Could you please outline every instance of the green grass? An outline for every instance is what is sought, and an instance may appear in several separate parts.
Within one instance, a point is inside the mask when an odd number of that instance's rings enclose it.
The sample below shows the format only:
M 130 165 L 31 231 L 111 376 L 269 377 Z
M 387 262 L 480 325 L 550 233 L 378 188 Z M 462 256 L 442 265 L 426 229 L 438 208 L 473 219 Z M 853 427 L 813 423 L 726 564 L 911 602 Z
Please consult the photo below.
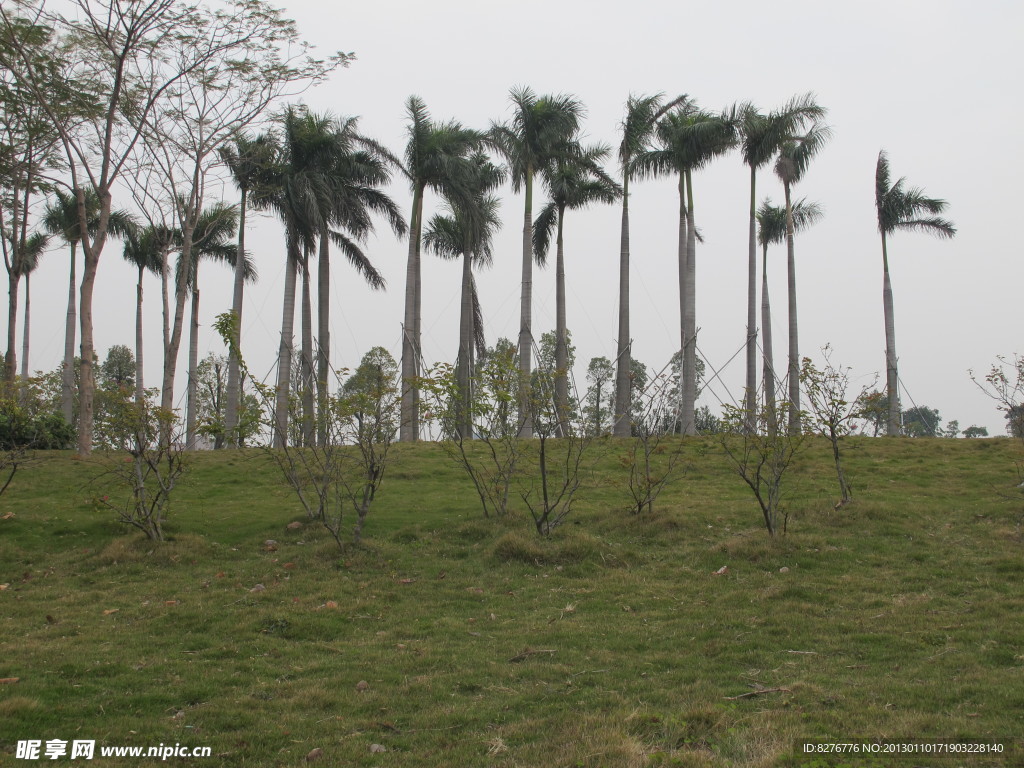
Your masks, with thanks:
M 795 739 L 1019 739 L 1024 732 L 1024 501 L 1015 487 L 1019 445 L 1008 440 L 856 439 L 849 442 L 848 469 L 856 500 L 837 513 L 826 444 L 814 442 L 790 478 L 788 534 L 769 540 L 755 502 L 710 442 L 687 443 L 688 471 L 663 494 L 652 517 L 630 517 L 616 442 L 602 443 L 569 521 L 548 540 L 539 539 L 521 505 L 506 520 L 483 520 L 471 485 L 437 445 L 400 446 L 366 525 L 364 547 L 341 550 L 315 525 L 286 529 L 302 514 L 270 461 L 258 452 L 202 454 L 174 501 L 167 544 L 153 544 L 117 525 L 92 500 L 111 491 L 94 463 L 55 453 L 18 476 L 0 504 L 0 549 L 0 676 L 20 680 L 0 686 L 0 763 L 12 762 L 20 739 L 95 739 L 98 745 L 208 745 L 216 759 L 167 761 L 168 765 L 299 766 L 312 749 L 324 750 L 320 764 L 346 766 L 769 766 L 789 764 Z M 938 765 L 1012 765 L 1018 761 L 943 759 Z M 92 765 L 123 765 L 139 761 L 97 758 Z M 742 698 L 757 687 L 786 689 Z

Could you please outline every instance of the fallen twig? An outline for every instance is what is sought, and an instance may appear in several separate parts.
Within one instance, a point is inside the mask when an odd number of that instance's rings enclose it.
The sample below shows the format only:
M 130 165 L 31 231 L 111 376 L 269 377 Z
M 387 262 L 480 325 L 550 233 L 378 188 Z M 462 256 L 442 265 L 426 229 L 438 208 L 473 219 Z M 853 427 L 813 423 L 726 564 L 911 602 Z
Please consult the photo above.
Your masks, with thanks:
M 552 654 L 557 651 L 554 649 L 527 649 L 507 660 L 512 663 L 518 663 L 534 655 L 543 654 Z
M 791 692 L 790 689 L 782 687 L 777 687 L 775 688 L 760 688 L 737 696 L 729 697 L 724 697 L 728 700 L 736 700 L 748 698 L 770 693 L 781 692 Z

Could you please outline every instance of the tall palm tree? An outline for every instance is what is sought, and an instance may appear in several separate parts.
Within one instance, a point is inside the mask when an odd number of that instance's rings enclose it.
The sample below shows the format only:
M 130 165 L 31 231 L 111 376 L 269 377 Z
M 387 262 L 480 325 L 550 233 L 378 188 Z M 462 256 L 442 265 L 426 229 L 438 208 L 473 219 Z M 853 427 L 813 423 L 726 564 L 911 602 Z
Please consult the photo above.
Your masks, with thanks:
M 537 96 L 529 87 L 518 87 L 510 91 L 514 117 L 508 123 L 491 125 L 490 140 L 508 162 L 514 192 L 524 192 L 524 206 L 522 248 L 521 319 L 518 344 L 520 374 L 519 403 L 521 435 L 529 437 L 533 435 L 529 386 L 532 370 L 532 349 L 534 341 L 532 332 L 533 192 L 535 176 L 550 169 L 557 159 L 569 157 L 577 146 L 573 141 L 579 130 L 584 108 L 579 100 L 567 95 L 553 95 Z
M 35 232 L 27 238 L 23 247 L 19 261 L 19 272 L 24 279 L 25 295 L 22 358 L 22 368 L 21 375 L 23 382 L 28 380 L 29 374 L 30 322 L 30 276 L 38 267 L 42 257 L 49 245 L 49 236 L 42 232 Z
M 464 439 L 473 439 L 473 427 L 471 410 L 472 394 L 471 383 L 475 358 L 474 351 L 482 355 L 485 350 L 473 269 L 491 265 L 493 258 L 493 236 L 502 224 L 498 214 L 501 202 L 491 192 L 505 180 L 504 170 L 494 165 L 485 153 L 479 151 L 466 161 L 469 165 L 466 174 L 466 196 L 446 201 L 447 215 L 434 215 L 423 236 L 424 245 L 440 257 L 449 259 L 462 257 L 463 266 L 461 282 L 460 329 L 456 368 L 457 401 L 454 428 L 458 436 Z
M 768 270 L 767 254 L 770 245 L 783 243 L 786 239 L 787 213 L 784 207 L 774 206 L 768 198 L 759 207 L 756 215 L 758 226 L 758 241 L 762 248 L 761 324 L 763 329 L 762 335 L 764 404 L 770 423 L 774 428 L 774 415 L 776 411 L 775 389 L 777 384 L 774 365 L 770 300 L 767 276 Z M 802 231 L 820 219 L 823 211 L 818 204 L 801 199 L 793 204 L 794 231 Z M 748 404 L 747 411 L 751 412 Z
M 409 122 L 402 169 L 409 182 L 413 195 L 410 223 L 405 295 L 402 359 L 402 386 L 400 440 L 406 442 L 417 441 L 419 429 L 419 390 L 415 381 L 419 371 L 421 352 L 420 336 L 421 318 L 421 266 L 420 262 L 424 195 L 428 188 L 453 201 L 471 200 L 472 195 L 467 176 L 471 166 L 463 161 L 479 148 L 483 138 L 482 133 L 464 127 L 456 121 L 441 123 L 433 121 L 423 101 L 418 96 L 410 96 L 406 105 Z
M 884 150 L 879 153 L 876 168 L 876 184 L 875 189 L 878 226 L 882 242 L 883 270 L 883 303 L 886 343 L 886 382 L 889 410 L 888 414 L 887 433 L 891 436 L 899 433 L 898 359 L 896 354 L 893 303 L 887 251 L 887 237 L 898 231 L 924 231 L 943 238 L 952 238 L 957 231 L 950 221 L 937 216 L 945 211 L 948 203 L 944 200 L 927 197 L 920 188 L 905 188 L 905 177 L 891 184 L 888 158 Z
M 691 102 L 665 115 L 658 124 L 656 133 L 660 148 L 649 150 L 637 156 L 634 162 L 636 176 L 643 177 L 677 174 L 680 200 L 678 258 L 679 266 L 681 331 L 681 347 L 683 352 L 681 413 L 682 434 L 696 434 L 695 407 L 697 392 L 695 289 L 695 272 L 697 234 L 694 220 L 693 171 L 702 169 L 713 159 L 723 154 L 736 144 L 738 118 L 734 111 L 715 114 L 700 110 Z
M 630 373 L 631 365 L 630 309 L 629 301 L 630 251 L 629 204 L 629 186 L 633 171 L 632 166 L 634 157 L 649 150 L 651 139 L 657 122 L 669 111 L 684 103 L 687 98 L 684 94 L 666 102 L 662 93 L 651 96 L 629 96 L 626 106 L 626 115 L 622 124 L 622 139 L 619 146 L 618 155 L 622 177 L 622 218 L 620 242 L 618 332 L 614 402 L 614 419 L 613 434 L 618 437 L 629 437 L 631 433 L 630 417 L 632 390 Z
M 795 230 L 791 192 L 792 186 L 802 179 L 811 161 L 832 136 L 831 128 L 816 122 L 805 134 L 787 142 L 781 148 L 775 167 L 776 174 L 783 183 L 787 216 L 786 236 L 787 248 L 787 270 L 789 319 L 788 328 L 788 373 L 789 431 L 795 433 L 800 432 L 800 384 L 799 379 L 800 363 L 798 339 L 797 299 L 796 288 L 794 238 Z
M 285 225 L 286 264 L 282 308 L 282 326 L 279 347 L 274 417 L 274 447 L 283 448 L 287 444 L 288 430 L 297 271 L 307 255 L 314 250 L 320 227 L 320 207 L 317 193 L 321 180 L 318 174 L 325 154 L 324 146 L 329 145 L 327 121 L 290 106 L 281 119 L 282 134 L 278 151 L 280 158 L 261 193 L 252 198 L 254 206 L 273 209 Z
M 237 253 L 245 253 L 246 216 L 250 195 L 264 183 L 277 159 L 277 146 L 270 134 L 264 133 L 252 138 L 244 133 L 236 136 L 232 144 L 220 150 L 220 157 L 228 168 L 240 194 L 239 207 Z M 237 448 L 238 442 L 237 432 L 239 407 L 241 392 L 241 374 L 237 350 L 241 339 L 235 339 L 235 343 L 229 351 L 225 412 L 225 434 L 227 445 Z M 243 310 L 245 275 L 244 270 L 244 260 L 235 260 L 232 302 L 232 311 L 236 319 L 236 331 L 240 336 Z
M 252 199 L 255 206 L 274 209 L 286 226 L 287 257 L 275 416 L 275 446 L 284 446 L 288 433 L 288 410 L 297 270 L 301 267 L 308 281 L 308 258 L 320 249 L 319 291 L 321 380 L 326 388 L 328 360 L 329 307 L 329 243 L 339 248 L 373 288 L 383 288 L 385 281 L 358 245 L 372 229 L 371 212 L 383 213 L 399 233 L 404 225 L 393 202 L 377 188 L 388 180 L 386 151 L 357 133 L 357 122 L 353 117 L 340 122 L 331 116 L 311 113 L 304 109 L 290 108 L 283 117 L 280 157 L 259 194 Z M 303 376 L 308 381 L 303 405 L 307 415 L 303 439 L 312 442 L 313 412 L 311 317 L 308 285 L 303 292 L 303 316 L 311 318 L 303 324 Z M 343 231 L 332 229 L 337 224 Z
M 563 230 L 565 210 L 585 208 L 593 203 L 615 203 L 622 193 L 622 189 L 599 165 L 610 153 L 610 148 L 602 145 L 583 149 L 576 149 L 564 156 L 555 160 L 554 165 L 544 172 L 544 182 L 551 200 L 543 207 L 534 223 L 533 245 L 535 256 L 539 264 L 544 265 L 553 232 L 556 232 L 556 317 L 555 340 L 554 403 L 558 422 L 556 431 L 560 437 L 569 434 L 568 351 L 568 335 L 566 319 L 565 275 Z
M 143 276 L 146 271 L 163 278 L 167 253 L 173 249 L 175 242 L 175 231 L 171 228 L 161 225 L 150 224 L 140 230 L 136 229 L 125 239 L 123 258 L 137 268 L 138 274 L 136 295 L 135 354 L 136 371 L 135 382 L 135 403 L 142 404 L 145 396 L 143 373 L 144 364 L 143 325 Z
M 77 248 L 82 239 L 77 198 L 75 192 L 55 188 L 54 199 L 48 203 L 43 213 L 42 226 L 46 232 L 60 237 L 70 248 L 69 286 L 66 319 L 64 355 L 62 365 L 61 411 L 68 423 L 72 423 L 74 392 L 74 355 L 77 323 L 76 280 Z M 129 212 L 120 209 L 109 212 L 108 234 L 126 240 L 135 231 L 137 224 Z M 100 225 L 100 200 L 94 188 L 90 187 L 84 190 L 84 203 L 89 236 L 94 237 Z
M 333 243 L 374 289 L 384 289 L 384 281 L 361 248 L 374 228 L 372 214 L 383 215 L 397 236 L 403 237 L 407 227 L 396 203 L 379 188 L 391 182 L 391 168 L 400 167 L 399 161 L 379 143 L 359 133 L 357 117 L 333 119 L 331 133 L 332 144 L 325 154 L 322 170 L 323 182 L 320 196 L 318 276 L 317 390 L 319 394 L 319 408 L 326 408 L 330 369 L 330 247 Z M 327 439 L 326 423 L 321 419 L 318 437 L 321 442 Z
M 750 172 L 748 260 L 748 282 L 745 409 L 748 415 L 747 428 L 753 429 L 753 416 L 756 405 L 756 293 L 757 249 L 756 222 L 757 214 L 756 191 L 756 176 L 758 171 L 772 161 L 784 143 L 793 139 L 808 122 L 822 119 L 825 111 L 816 103 L 814 95 L 809 93 L 792 99 L 780 108 L 765 115 L 749 104 L 741 106 L 740 139 L 741 155 Z

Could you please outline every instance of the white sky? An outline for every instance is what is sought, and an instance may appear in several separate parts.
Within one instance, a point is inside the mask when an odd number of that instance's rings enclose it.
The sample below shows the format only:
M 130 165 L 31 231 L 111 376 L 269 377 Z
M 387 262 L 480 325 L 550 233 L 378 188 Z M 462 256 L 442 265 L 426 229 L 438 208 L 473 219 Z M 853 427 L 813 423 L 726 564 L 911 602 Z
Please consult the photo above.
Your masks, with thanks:
M 413 93 L 422 97 L 435 118 L 482 129 L 509 116 L 508 88 L 525 84 L 538 93 L 574 94 L 587 106 L 587 140 L 615 145 L 628 94 L 688 93 L 709 109 L 748 99 L 766 111 L 807 90 L 815 93 L 836 133 L 794 192 L 822 204 L 826 217 L 796 241 L 801 354 L 819 359 L 822 345 L 832 343 L 835 361 L 852 367 L 857 383 L 869 383 L 884 366 L 880 246 L 874 210 L 874 169 L 879 149 L 887 149 L 893 175 L 949 201 L 948 215 L 960 231 L 952 242 L 914 233 L 897 234 L 889 244 L 901 376 L 915 402 L 940 409 L 942 418 L 1004 434 L 1004 419 L 970 381 L 967 369 L 986 371 L 997 355 L 1023 352 L 1018 297 L 1024 271 L 1011 227 L 1018 204 L 1008 193 L 1024 166 L 1020 140 L 1020 47 L 1024 39 L 1024 5 L 998 0 L 976 3 L 906 0 L 854 2 L 705 3 L 524 0 L 514 5 L 454 0 L 328 4 L 297 0 L 285 8 L 320 51 L 355 51 L 358 61 L 304 98 L 314 110 L 361 116 L 361 130 L 400 154 L 405 142 L 404 100 Z M 722 366 L 743 346 L 746 317 L 748 172 L 735 152 L 695 176 L 696 220 L 706 241 L 697 250 L 698 345 L 712 367 Z M 635 356 L 657 372 L 679 346 L 675 179 L 638 183 L 631 192 L 632 322 Z M 597 355 L 615 358 L 620 209 L 604 207 L 566 215 L 568 321 L 577 349 L 577 377 L 582 390 L 587 361 Z M 399 358 L 406 248 L 382 222 L 367 251 L 389 282 L 387 293 L 372 293 L 339 257 L 333 266 L 332 342 L 335 365 L 353 366 L 370 347 L 381 344 Z M 279 339 L 284 252 L 279 224 L 255 218 L 246 245 L 254 251 L 262 277 L 246 296 L 242 346 L 255 372 L 269 370 Z M 506 188 L 495 266 L 478 275 L 488 343 L 518 334 L 522 199 Z M 67 256 L 57 246 L 34 277 L 32 369 L 54 369 L 62 356 Z M 453 359 L 457 348 L 460 266 L 424 255 L 424 354 L 427 360 Z M 95 303 L 97 349 L 134 344 L 134 272 L 122 262 L 116 242 L 103 254 Z M 209 323 L 231 305 L 228 270 L 205 267 L 200 354 L 223 351 Z M 781 245 L 769 254 L 777 368 L 784 367 L 786 340 L 785 254 Z M 554 263 L 534 275 L 534 336 L 554 327 Z M 151 277 L 147 285 L 147 384 L 159 383 L 159 283 Z M 739 399 L 744 382 L 741 353 L 722 372 L 730 392 Z M 760 174 L 758 196 L 782 203 L 782 187 L 769 172 Z M 403 180 L 390 190 L 406 215 L 412 199 Z M 440 202 L 428 194 L 428 217 Z M 185 343 L 178 369 L 187 367 Z

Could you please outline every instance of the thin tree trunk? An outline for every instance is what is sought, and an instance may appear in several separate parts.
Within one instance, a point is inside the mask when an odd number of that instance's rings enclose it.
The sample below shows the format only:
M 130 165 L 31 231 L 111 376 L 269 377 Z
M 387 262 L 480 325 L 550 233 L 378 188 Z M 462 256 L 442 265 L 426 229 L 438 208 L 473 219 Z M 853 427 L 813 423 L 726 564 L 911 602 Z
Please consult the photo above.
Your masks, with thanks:
M 564 208 L 560 206 L 558 214 L 556 257 L 556 332 L 554 389 L 557 426 L 557 436 L 562 437 L 569 436 L 568 357 L 568 339 L 566 313 L 565 276 L 563 230 Z
M 518 414 L 520 426 L 519 436 L 528 438 L 533 436 L 532 400 L 531 386 L 533 333 L 532 335 L 532 307 L 533 227 L 532 216 L 533 168 L 528 166 L 525 173 L 525 198 L 522 243 L 521 321 L 518 343 L 519 351 L 519 368 L 520 372 Z
M 77 251 L 77 243 L 73 241 L 71 245 L 71 256 L 69 274 L 68 302 L 66 315 L 64 356 L 62 366 L 61 410 L 67 424 L 72 424 L 74 417 L 74 350 L 76 333 L 77 311 L 77 304 L 75 294 L 77 286 L 76 273 Z
M 455 430 L 461 439 L 473 439 L 473 429 L 471 407 L 472 349 L 475 337 L 473 297 L 472 256 L 470 247 L 464 247 L 461 292 L 459 347 L 456 368 L 456 376 L 458 404 L 456 411 L 456 419 Z
M 145 393 L 143 377 L 144 368 L 143 363 L 143 283 L 144 267 L 140 265 L 138 271 L 137 293 L 135 354 L 136 364 L 135 399 L 137 405 L 141 407 L 145 399 Z
M 761 313 L 763 357 L 763 374 L 764 400 L 768 428 L 773 435 L 777 429 L 775 388 L 776 384 L 776 378 L 774 368 L 771 312 L 767 274 L 767 257 L 768 247 L 766 243 L 763 248 Z
M 192 293 L 192 307 L 190 328 L 186 415 L 186 450 L 193 450 L 197 449 L 197 443 L 198 351 L 199 309 L 200 293 L 198 289 L 198 264 L 196 264 L 195 281 Z
M 630 379 L 631 349 L 630 328 L 630 238 L 628 200 L 629 172 L 624 166 L 623 177 L 623 203 L 620 242 L 618 330 L 614 408 L 614 419 L 613 434 L 617 437 L 629 437 L 631 432 L 630 418 L 632 394 Z
M 315 391 L 313 361 L 311 293 L 308 263 L 310 254 L 307 253 L 302 268 L 301 344 L 300 376 L 301 386 L 302 417 L 301 431 L 303 446 L 314 446 L 316 437 L 315 408 L 316 395 Z
M 694 207 L 691 174 L 688 169 L 685 173 L 685 181 L 687 202 L 686 209 L 686 277 L 683 312 L 683 358 L 682 363 L 683 385 L 683 400 L 682 404 L 683 434 L 696 435 L 695 405 L 697 394 L 696 369 L 695 267 L 696 251 Z
M 887 254 L 887 245 L 884 232 L 882 238 L 883 266 L 883 304 L 886 347 L 886 387 L 888 402 L 887 435 L 895 436 L 900 434 L 900 421 L 899 384 L 895 336 L 893 300 Z
M 161 259 L 161 281 L 162 303 L 162 313 L 163 325 L 162 330 L 163 354 L 166 359 L 170 345 L 170 325 L 169 290 L 169 246 L 164 246 Z
M 168 346 L 165 352 L 161 402 L 161 409 L 167 413 L 174 409 L 174 388 L 178 355 L 180 348 L 183 332 L 186 299 L 188 292 L 189 276 L 192 272 L 193 246 L 192 240 L 195 225 L 191 215 L 184 217 L 182 236 L 182 248 L 179 256 L 180 262 L 179 276 L 176 281 L 174 319 Z M 170 431 L 166 431 L 161 437 L 169 442 L 171 437 Z
M 418 376 L 420 343 L 417 320 L 420 310 L 418 302 L 419 294 L 421 225 L 424 188 L 417 184 L 414 193 L 409 238 L 404 315 L 402 354 L 402 388 L 400 438 L 401 442 L 413 442 L 418 439 L 419 427 L 419 392 L 415 380 Z
M 325 228 L 320 234 L 318 262 L 318 326 L 316 359 L 317 369 L 317 439 L 320 445 L 326 445 L 328 435 L 327 426 L 328 401 L 330 382 L 330 267 L 329 238 Z
M 756 428 L 757 381 L 756 377 L 757 349 L 757 279 L 756 196 L 756 168 L 752 165 L 750 169 L 750 200 L 748 246 L 748 289 L 745 396 L 746 430 L 751 434 Z
M 282 316 L 282 326 L 278 358 L 278 373 L 274 417 L 274 448 L 283 448 L 287 445 L 288 435 L 292 338 L 294 329 L 296 274 L 299 259 L 294 234 L 288 231 L 287 236 L 288 242 Z
M 237 253 L 234 274 L 232 310 L 235 320 L 236 339 L 229 349 L 225 417 L 225 429 L 228 447 L 235 448 L 240 446 L 237 431 L 242 388 L 240 362 L 237 349 L 240 344 L 244 289 L 245 224 L 247 200 L 247 191 L 243 188 L 241 195 L 239 214 Z
M 788 427 L 791 434 L 799 433 L 801 427 L 800 410 L 800 386 L 799 377 L 800 363 L 798 343 L 798 330 L 794 240 L 794 225 L 791 200 L 791 189 L 789 184 L 785 182 L 784 187 L 786 208 L 787 224 L 788 307 L 789 313 L 789 350 L 788 373 L 789 411 Z

